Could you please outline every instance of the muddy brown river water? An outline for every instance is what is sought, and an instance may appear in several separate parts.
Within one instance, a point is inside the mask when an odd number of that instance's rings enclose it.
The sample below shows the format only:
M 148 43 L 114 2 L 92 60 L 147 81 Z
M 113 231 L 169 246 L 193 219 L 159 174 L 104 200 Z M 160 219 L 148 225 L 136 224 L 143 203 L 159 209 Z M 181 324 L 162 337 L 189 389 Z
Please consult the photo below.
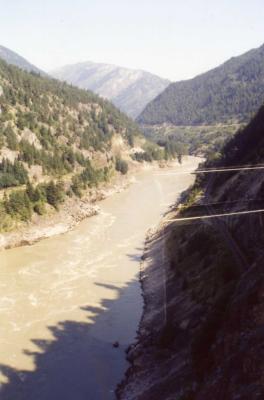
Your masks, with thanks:
M 0 400 L 106 400 L 115 398 L 114 391 L 117 383 L 121 380 L 128 365 L 125 359 L 125 348 L 134 340 L 142 311 L 142 299 L 138 280 L 139 266 L 147 230 L 158 223 L 162 215 L 177 198 L 194 180 L 194 175 L 187 174 L 196 168 L 200 160 L 189 156 L 181 166 L 170 167 L 169 172 L 180 172 L 175 175 L 160 174 L 161 170 L 149 170 L 136 175 L 136 180 L 128 189 L 107 199 L 100 203 L 101 213 L 82 222 L 74 231 L 42 241 L 32 246 L 4 251 L 0 253 Z M 112 344 L 117 341 L 121 346 L 114 348 Z

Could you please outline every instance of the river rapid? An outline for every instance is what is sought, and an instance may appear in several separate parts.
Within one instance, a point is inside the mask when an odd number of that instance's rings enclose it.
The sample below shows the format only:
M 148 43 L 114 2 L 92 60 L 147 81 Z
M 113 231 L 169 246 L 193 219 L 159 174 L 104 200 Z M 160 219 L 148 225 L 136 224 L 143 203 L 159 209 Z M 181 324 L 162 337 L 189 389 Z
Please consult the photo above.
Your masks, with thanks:
M 182 166 L 176 165 L 170 168 L 145 171 L 136 175 L 135 182 L 126 190 L 107 199 L 100 203 L 101 213 L 82 222 L 75 230 L 63 235 L 44 240 L 32 246 L 13 249 L 0 252 L 0 400 L 106 400 L 115 398 L 114 391 L 117 383 L 121 381 L 128 364 L 125 359 L 125 349 L 135 338 L 142 311 L 142 301 L 140 285 L 138 281 L 139 266 L 147 230 L 156 225 L 169 206 L 175 202 L 181 192 L 188 188 L 194 182 L 194 177 L 191 173 L 198 165 L 200 159 L 193 157 L 187 157 Z M 118 342 L 119 347 L 113 347 L 113 342 Z M 175 176 L 165 172 L 176 172 Z

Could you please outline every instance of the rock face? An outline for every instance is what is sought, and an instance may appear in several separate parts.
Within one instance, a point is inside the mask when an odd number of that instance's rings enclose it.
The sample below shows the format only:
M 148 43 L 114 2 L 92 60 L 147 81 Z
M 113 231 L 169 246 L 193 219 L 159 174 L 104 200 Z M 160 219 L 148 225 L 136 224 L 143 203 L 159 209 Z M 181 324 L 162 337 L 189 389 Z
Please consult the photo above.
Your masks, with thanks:
M 169 85 L 169 81 L 147 72 L 139 70 L 133 70 L 112 65 L 88 62 L 71 65 L 65 66 L 57 70 L 49 72 L 51 75 L 59 79 L 78 86 L 82 88 L 91 90 L 100 95 L 112 101 L 120 109 L 132 117 L 137 117 L 147 104 L 151 101 Z
M 147 238 L 141 272 L 141 278 L 145 307 L 139 331 L 138 342 L 128 350 L 128 356 L 131 366 L 124 381 L 117 391 L 118 398 L 124 400 L 257 400 L 264 399 L 264 371 L 263 320 L 264 298 L 263 249 L 264 243 L 263 230 L 264 178 L 262 170 L 247 171 L 239 170 L 225 173 L 203 174 L 189 193 L 189 197 L 182 197 L 186 207 L 177 207 L 165 216 L 159 229 Z M 262 107 L 250 124 L 233 138 L 224 148 L 222 157 L 215 166 L 224 167 L 263 164 L 264 128 L 264 107 Z M 204 217 L 195 221 L 170 222 L 178 217 Z M 230 214 L 217 218 L 204 219 L 205 215 Z M 239 212 L 250 212 L 245 214 L 233 215 Z M 214 164 L 207 161 L 208 168 Z
M 34 72 L 38 74 L 45 75 L 47 75 L 45 73 L 18 54 L 7 48 L 3 46 L 0 46 L 0 58 L 7 62 L 9 64 L 15 65 L 16 66 L 28 72 Z M 0 88 L 0 92 L 1 94 L 1 90 Z

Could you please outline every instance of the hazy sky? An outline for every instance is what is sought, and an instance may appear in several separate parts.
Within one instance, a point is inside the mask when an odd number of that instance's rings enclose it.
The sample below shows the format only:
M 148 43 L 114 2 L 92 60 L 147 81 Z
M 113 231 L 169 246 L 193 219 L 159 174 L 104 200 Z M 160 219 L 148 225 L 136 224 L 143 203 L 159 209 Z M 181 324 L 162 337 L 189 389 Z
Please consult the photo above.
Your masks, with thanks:
M 144 69 L 172 80 L 178 80 L 192 77 L 252 48 L 260 46 L 264 41 L 264 0 L 64 0 L 0 0 L 0 44 L 17 52 L 41 68 L 47 70 L 67 64 L 86 60 L 110 63 L 128 67 Z

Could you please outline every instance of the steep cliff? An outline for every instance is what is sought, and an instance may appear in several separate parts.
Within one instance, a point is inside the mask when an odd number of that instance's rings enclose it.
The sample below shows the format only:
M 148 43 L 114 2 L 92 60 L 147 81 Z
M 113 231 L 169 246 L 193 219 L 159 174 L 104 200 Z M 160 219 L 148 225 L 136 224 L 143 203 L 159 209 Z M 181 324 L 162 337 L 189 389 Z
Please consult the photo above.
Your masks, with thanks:
M 140 329 L 139 341 L 128 353 L 132 366 L 123 385 L 118 390 L 121 399 L 154 400 L 211 400 L 264 399 L 263 370 L 263 328 L 263 283 L 263 225 L 264 221 L 263 212 L 240 214 L 244 212 L 264 209 L 264 170 L 243 170 L 237 171 L 200 174 L 194 186 L 182 201 L 182 205 L 166 215 L 160 228 L 147 239 L 141 277 L 145 301 L 145 310 Z M 262 108 L 252 122 L 227 145 L 217 166 L 223 169 L 232 166 L 258 165 L 264 163 L 264 108 Z M 227 214 L 231 215 L 211 218 L 215 214 Z M 194 218 L 169 222 L 170 219 Z M 214 166 L 207 163 L 206 168 Z

